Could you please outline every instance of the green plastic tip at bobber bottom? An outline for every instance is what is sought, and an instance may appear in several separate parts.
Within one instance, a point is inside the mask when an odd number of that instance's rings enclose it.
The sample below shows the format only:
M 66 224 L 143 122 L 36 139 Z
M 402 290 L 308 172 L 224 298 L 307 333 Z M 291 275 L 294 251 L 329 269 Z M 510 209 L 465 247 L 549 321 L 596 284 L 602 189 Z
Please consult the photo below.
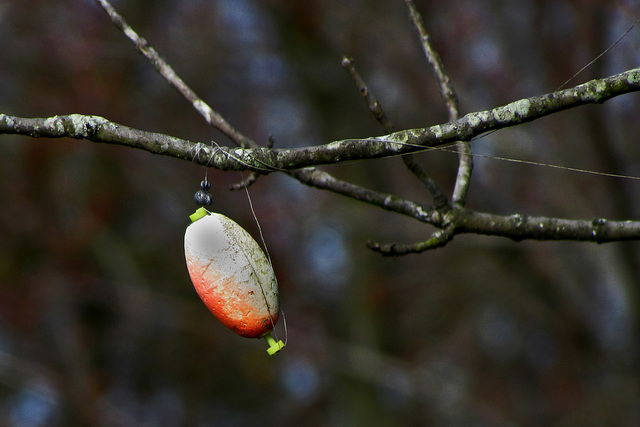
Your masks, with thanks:
M 269 334 L 271 333 L 267 333 L 263 336 L 265 339 L 270 346 L 267 350 L 267 352 L 270 356 L 277 353 L 284 348 L 284 344 L 282 340 L 277 341 Z

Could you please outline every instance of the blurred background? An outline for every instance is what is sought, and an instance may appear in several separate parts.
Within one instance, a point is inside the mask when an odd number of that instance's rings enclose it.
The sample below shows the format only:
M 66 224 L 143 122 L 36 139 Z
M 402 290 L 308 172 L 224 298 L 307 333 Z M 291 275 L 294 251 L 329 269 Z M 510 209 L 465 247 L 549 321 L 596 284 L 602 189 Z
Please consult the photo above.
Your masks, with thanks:
M 281 174 L 261 178 L 249 189 L 279 280 L 289 343 L 277 357 L 268 357 L 264 341 L 240 338 L 222 326 L 200 302 L 190 282 L 184 261 L 183 236 L 204 169 L 188 162 L 125 148 L 69 139 L 50 140 L 1 135 L 0 144 L 0 420 L 9 426 L 243 426 L 266 425 L 345 426 L 428 425 L 441 426 L 640 425 L 640 256 L 637 243 L 514 242 L 501 238 L 461 235 L 443 249 L 401 258 L 383 258 L 365 248 L 365 241 L 408 243 L 428 238 L 433 230 L 415 221 L 300 184 Z M 174 0 L 150 2 L 114 0 L 114 6 L 168 61 L 192 88 L 240 130 L 264 145 L 272 135 L 277 147 L 304 146 L 383 134 L 340 62 L 343 55 L 350 55 L 397 128 L 423 127 L 446 121 L 446 112 L 402 0 L 316 0 L 308 2 L 235 0 Z M 198 141 L 228 144 L 158 75 L 92 0 L 0 1 L 0 112 L 31 118 L 73 113 L 100 115 L 121 124 Z M 458 94 L 463 114 L 555 90 L 621 36 L 640 15 L 640 5 L 632 0 L 461 0 L 416 1 Z M 583 107 L 479 139 L 472 144 L 474 152 L 640 177 L 640 94 L 630 94 L 598 106 Z M 581 218 L 639 219 L 640 183 L 478 157 L 466 206 L 483 211 Z M 328 167 L 328 171 L 345 180 L 429 204 L 429 196 L 397 158 Z M 209 171 L 215 210 L 231 217 L 256 236 L 256 228 L 244 191 L 230 192 L 227 187 L 242 180 L 241 174 Z M 624 71 L 640 63 L 640 29 L 636 26 L 620 43 L 567 85 Z M 452 188 L 457 162 L 455 154 L 433 150 L 418 159 L 448 194 Z

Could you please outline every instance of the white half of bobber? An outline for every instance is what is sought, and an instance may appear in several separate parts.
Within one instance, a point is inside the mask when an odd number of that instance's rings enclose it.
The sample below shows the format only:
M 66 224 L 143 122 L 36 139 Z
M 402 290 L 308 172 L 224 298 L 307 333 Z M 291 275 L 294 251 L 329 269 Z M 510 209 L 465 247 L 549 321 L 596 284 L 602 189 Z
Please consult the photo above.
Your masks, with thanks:
M 273 329 L 279 317 L 279 297 L 277 281 L 270 262 L 258 244 L 248 232 L 228 217 L 200 208 L 192 217 L 193 222 L 188 226 L 185 235 L 185 254 L 188 270 L 193 284 L 200 298 L 211 312 L 226 326 L 243 337 L 262 337 Z

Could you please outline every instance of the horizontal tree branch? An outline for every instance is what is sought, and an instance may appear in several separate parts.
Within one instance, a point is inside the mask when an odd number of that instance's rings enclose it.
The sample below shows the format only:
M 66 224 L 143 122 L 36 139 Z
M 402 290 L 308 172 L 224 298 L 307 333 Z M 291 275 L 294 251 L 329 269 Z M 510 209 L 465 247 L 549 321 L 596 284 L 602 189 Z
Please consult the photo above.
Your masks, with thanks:
M 640 67 L 606 78 L 593 80 L 578 86 L 564 90 L 523 99 L 490 110 L 470 113 L 457 120 L 427 128 L 404 130 L 383 136 L 360 139 L 349 139 L 318 146 L 284 150 L 276 150 L 266 154 L 264 150 L 249 150 L 254 157 L 277 168 L 300 167 L 335 163 L 352 160 L 379 158 L 395 156 L 450 144 L 459 141 L 468 141 L 484 133 L 509 127 L 532 121 L 565 110 L 587 104 L 602 103 L 617 96 L 640 90 Z
M 470 233 L 505 237 L 517 241 L 526 239 L 539 240 L 565 240 L 603 243 L 617 241 L 636 240 L 640 239 L 640 221 L 614 221 L 601 218 L 590 220 L 578 220 L 532 216 L 527 216 L 516 214 L 506 216 L 461 209 L 454 214 L 453 222 L 456 228 L 456 234 Z
M 457 234 L 470 233 L 505 237 L 517 241 L 525 239 L 605 242 L 640 239 L 640 221 L 580 220 L 525 216 L 517 214 L 507 216 L 478 212 L 457 206 L 449 206 L 436 209 L 388 194 L 381 193 L 340 180 L 309 165 L 336 163 L 347 160 L 375 158 L 408 153 L 472 138 L 485 132 L 523 123 L 566 109 L 589 103 L 599 103 L 623 94 L 640 90 L 640 68 L 550 94 L 520 100 L 492 110 L 467 114 L 459 120 L 423 129 L 406 130 L 379 137 L 338 141 L 319 146 L 290 149 L 248 149 L 211 146 L 158 133 L 144 131 L 115 123 L 99 116 L 70 115 L 45 118 L 23 118 L 0 114 L 0 134 L 17 134 L 35 137 L 67 137 L 121 145 L 190 161 L 224 170 L 251 170 L 262 173 L 284 171 L 306 185 L 327 190 L 395 212 L 405 215 L 443 230 L 445 234 L 434 234 L 429 240 L 412 245 L 369 245 L 385 255 L 398 255 L 404 253 L 415 253 L 443 245 Z
M 640 90 L 640 67 L 606 78 L 593 80 L 575 87 L 547 94 L 519 100 L 491 110 L 470 113 L 455 121 L 420 129 L 405 130 L 378 137 L 341 140 L 322 145 L 287 149 L 254 148 L 250 149 L 211 146 L 157 133 L 143 131 L 114 123 L 97 116 L 68 115 L 45 118 L 21 118 L 0 114 L 0 133 L 25 135 L 35 137 L 69 137 L 138 148 L 154 153 L 183 159 L 222 170 L 252 170 L 264 173 L 297 169 L 316 165 L 331 164 L 352 160 L 379 158 L 405 154 L 450 144 L 459 141 L 467 141 L 484 133 L 532 121 L 554 113 L 586 104 L 601 103 L 617 96 Z
M 462 209 L 453 209 L 454 215 L 445 221 L 440 212 L 416 203 L 390 195 L 373 191 L 339 180 L 320 170 L 307 169 L 290 172 L 296 179 L 315 188 L 326 189 L 415 219 L 441 228 L 447 225 L 447 221 L 454 222 L 455 234 L 472 233 L 507 237 L 514 240 L 530 239 L 547 240 L 569 240 L 603 242 L 640 239 L 640 222 L 599 220 L 589 221 L 515 215 L 503 216 Z M 92 141 L 126 145 L 151 152 L 199 162 L 206 164 L 211 148 L 185 140 L 161 134 L 143 131 L 113 123 L 101 117 L 76 115 L 58 116 L 45 119 L 33 119 L 19 118 L 0 114 L 0 133 L 18 134 L 39 137 L 61 137 L 84 138 Z M 238 163 L 222 154 L 213 160 L 220 163 Z M 200 155 L 199 150 L 203 150 L 208 154 Z M 241 154 L 243 149 L 235 148 Z
M 429 239 L 411 244 L 381 244 L 368 241 L 367 246 L 371 249 L 385 256 L 399 256 L 409 254 L 416 254 L 444 246 L 458 234 L 465 234 L 470 233 L 491 236 L 508 238 L 515 241 L 529 240 L 552 241 L 573 241 L 601 243 L 640 240 L 640 221 L 614 221 L 601 218 L 590 220 L 579 220 L 558 218 L 526 216 L 520 214 L 506 215 L 500 215 L 485 213 L 463 208 L 455 207 L 439 216 L 433 215 L 424 217 L 424 221 L 436 226 L 441 229 L 433 234 Z M 434 219 L 438 220 L 437 226 Z
M 506 216 L 479 212 L 462 208 L 442 209 L 438 210 L 388 194 L 378 192 L 343 181 L 315 168 L 287 171 L 292 176 L 304 184 L 320 189 L 325 189 L 387 210 L 405 215 L 438 228 L 452 230 L 452 234 L 445 239 L 439 239 L 444 242 L 452 239 L 455 234 L 470 233 L 504 237 L 517 241 L 525 239 L 589 241 L 599 243 L 640 239 L 640 221 L 614 221 L 602 219 L 588 220 L 577 220 L 543 217 L 533 217 L 516 214 Z M 201 144 L 161 134 L 144 131 L 116 124 L 97 116 L 74 115 L 27 119 L 0 114 L 0 133 L 25 135 L 36 137 L 61 137 L 82 138 L 98 142 L 118 144 L 143 149 L 150 152 L 198 162 L 206 164 L 211 148 Z M 412 245 L 369 245 L 385 255 L 397 255 L 405 253 L 415 253 L 441 246 L 430 240 Z M 230 158 L 224 153 L 213 160 L 220 162 L 238 163 L 236 159 Z M 242 154 L 243 150 L 237 147 L 236 152 Z M 206 155 L 201 155 L 200 151 L 205 151 Z
M 0 134 L 15 134 L 36 137 L 58 138 L 67 137 L 78 139 L 86 139 L 94 142 L 120 145 L 144 150 L 156 154 L 164 155 L 186 160 L 191 160 L 197 156 L 197 144 L 190 141 L 162 134 L 140 130 L 115 123 L 99 116 L 88 116 L 76 114 L 43 118 L 24 118 L 11 116 L 0 113 Z
M 600 218 L 585 220 L 523 215 L 518 213 L 507 215 L 492 214 L 454 206 L 448 208 L 438 209 L 427 207 L 418 203 L 387 194 L 374 191 L 346 182 L 338 180 L 329 174 L 314 168 L 308 168 L 288 173 L 301 182 L 315 188 L 328 190 L 394 212 L 402 214 L 440 229 L 427 240 L 408 245 L 394 244 L 383 245 L 373 242 L 368 242 L 368 247 L 386 256 L 397 256 L 412 253 L 419 253 L 444 246 L 458 234 L 476 234 L 508 238 L 515 241 L 528 240 L 553 241 L 574 241 L 604 243 L 622 241 L 640 240 L 640 221 L 616 221 Z

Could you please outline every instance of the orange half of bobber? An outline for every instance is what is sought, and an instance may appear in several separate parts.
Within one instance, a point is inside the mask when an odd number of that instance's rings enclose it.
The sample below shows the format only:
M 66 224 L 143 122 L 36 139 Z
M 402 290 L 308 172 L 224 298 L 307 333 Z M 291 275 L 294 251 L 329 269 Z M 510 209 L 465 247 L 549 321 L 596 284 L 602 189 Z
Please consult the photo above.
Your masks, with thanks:
M 193 284 L 200 298 L 211 312 L 226 326 L 241 336 L 255 338 L 266 336 L 274 328 L 279 316 L 279 299 L 277 283 L 271 264 L 258 244 L 245 230 L 228 217 L 199 208 L 191 217 L 193 222 L 187 227 L 185 235 L 185 254 L 188 270 Z M 279 351 L 284 345 L 280 341 L 268 354 Z M 267 339 L 271 346 L 272 340 Z

